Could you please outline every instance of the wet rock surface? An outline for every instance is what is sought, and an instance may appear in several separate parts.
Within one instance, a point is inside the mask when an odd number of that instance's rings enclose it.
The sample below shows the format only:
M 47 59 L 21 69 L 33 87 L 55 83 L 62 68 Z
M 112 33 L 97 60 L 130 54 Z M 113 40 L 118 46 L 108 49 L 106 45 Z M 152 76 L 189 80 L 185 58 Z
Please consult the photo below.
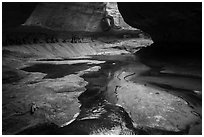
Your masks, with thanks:
M 3 84 L 3 100 L 2 104 L 3 110 L 3 134 L 15 134 L 31 126 L 35 126 L 37 124 L 51 121 L 57 125 L 61 125 L 68 121 L 72 119 L 75 113 L 79 112 L 80 103 L 78 102 L 77 97 L 85 90 L 84 86 L 88 83 L 81 78 L 74 75 L 70 75 L 59 79 L 51 80 L 52 79 L 43 80 L 37 76 L 38 74 L 33 74 L 33 76 L 28 77 L 30 78 L 21 79 L 21 81 L 15 84 L 14 83 L 10 84 Z M 42 72 L 40 75 L 42 76 Z M 36 76 L 38 79 L 37 81 Z
M 193 114 L 193 109 L 189 107 L 187 102 L 186 102 L 182 99 L 174 96 L 163 91 L 157 90 L 153 88 L 152 89 L 143 85 L 138 84 L 134 84 L 130 82 L 126 85 L 125 82 L 121 82 L 124 84 L 118 84 L 121 86 L 117 91 L 117 97 L 118 101 L 116 103 L 121 105 L 130 113 L 131 117 L 136 124 L 143 127 L 145 126 L 150 127 L 171 131 L 177 132 L 180 131 L 185 130 L 189 123 L 193 123 L 192 122 L 200 119 L 199 116 Z
M 36 84 L 29 85 L 29 88 L 22 88 L 25 90 L 35 91 L 39 96 L 31 96 L 35 98 L 36 112 L 34 107 L 33 115 L 29 110 L 28 114 L 31 117 L 36 116 L 35 121 L 40 118 L 45 121 L 31 125 L 17 134 L 189 134 L 194 133 L 199 134 L 201 125 L 201 108 L 199 103 L 193 105 L 194 100 L 183 97 L 176 91 L 173 92 L 175 93 L 167 92 L 167 87 L 162 89 L 156 86 L 151 86 L 151 83 L 142 78 L 142 74 L 150 70 L 150 67 L 138 62 L 138 59 L 133 56 L 127 56 L 121 55 L 113 56 L 92 56 L 92 58 L 106 61 L 106 63 L 96 64 L 102 67 L 96 71 L 89 71 L 91 72 L 81 74 L 82 79 L 75 75 L 70 75 L 54 79 L 46 79 L 42 80 Z M 42 96 L 45 103 L 42 105 L 38 88 L 48 93 Z M 20 122 L 19 117 L 23 112 L 19 114 L 11 114 L 9 120 L 13 120 L 16 116 Z M 50 113 L 46 118 L 42 117 L 42 114 L 47 113 L 46 110 Z M 9 90 L 4 84 L 4 87 L 10 94 L 12 90 Z M 55 126 L 42 123 L 54 123 Z M 22 119 L 30 118 L 26 116 L 22 116 Z M 41 107 L 45 111 L 39 111 Z M 160 78 L 165 81 L 166 78 Z M 9 124 L 8 121 L 3 123 Z M 17 86 L 13 86 L 14 90 Z M 56 107 L 52 105 L 56 103 Z M 31 87 L 34 86 L 35 90 Z M 28 93 L 25 94 L 29 97 Z M 3 120 L 5 118 L 3 114 Z M 3 127 L 6 128 L 5 124 Z M 28 100 L 33 100 L 32 98 Z
M 78 99 L 87 88 L 85 86 L 89 83 L 81 77 L 92 72 L 94 73 L 100 70 L 105 61 L 100 55 L 109 54 L 120 54 L 125 53 L 129 56 L 130 55 L 127 50 L 113 49 L 112 47 L 122 46 L 125 42 L 126 45 L 131 45 L 135 40 L 128 39 L 124 40 L 115 39 L 115 41 L 108 39 L 112 43 L 98 41 L 87 43 L 87 45 L 92 46 L 89 48 L 82 44 L 81 43 L 81 48 L 72 46 L 71 47 L 66 45 L 71 43 L 66 42 L 64 48 L 67 50 L 58 49 L 52 45 L 47 46 L 45 45 L 26 45 L 4 46 L 3 53 L 3 95 L 3 134 L 64 134 L 73 134 L 71 133 L 58 132 L 58 128 L 72 121 L 76 114 L 81 112 L 80 108 L 83 103 L 81 103 L 82 100 Z M 138 43 L 134 45 L 136 47 L 147 46 L 146 42 L 151 44 L 151 40 L 147 40 L 138 39 Z M 104 86 L 102 83 L 98 84 L 98 89 Z M 89 54 L 97 56 L 94 58 L 87 56 Z M 94 129 L 89 131 L 94 134 L 94 130 L 97 129 L 97 125 Z M 106 37 L 101 37 L 100 40 L 106 41 Z M 113 62 L 109 62 L 107 67 L 111 66 Z M 78 53 L 86 55 L 84 56 L 79 55 Z M 64 58 L 59 57 L 58 55 L 64 56 Z M 62 54 L 65 50 L 66 54 Z M 96 134 L 100 134 L 99 130 Z M 79 46 L 80 44 L 76 44 L 74 45 Z M 79 125 L 80 124 L 76 124 L 75 127 Z
M 202 93 L 199 67 L 195 67 L 198 63 L 188 62 L 192 65 L 183 64 L 187 67 L 180 74 L 180 69 L 183 65 L 177 66 L 177 62 L 163 63 L 159 60 L 153 58 L 146 61 L 137 56 L 131 54 L 121 55 L 92 55 L 85 58 L 53 59 L 43 59 L 31 60 L 23 63 L 21 58 L 16 58 L 16 60 L 9 60 L 13 54 L 7 54 L 4 59 L 3 75 L 4 80 L 11 79 L 11 81 L 5 81 L 3 85 L 3 133 L 6 134 L 110 134 L 197 134 L 201 134 L 201 125 L 202 113 L 201 109 Z M 19 61 L 16 69 L 8 66 L 8 60 L 11 62 Z M 19 75 L 20 77 L 17 81 L 13 80 L 10 71 L 15 72 L 13 76 Z M 34 69 L 30 69 L 36 65 L 43 65 Z M 68 66 L 63 69 L 62 65 Z M 12 124 L 13 121 L 19 125 Z
M 140 49 L 144 47 L 148 46 L 151 40 L 138 38 L 136 39 L 120 39 L 110 40 L 110 38 L 100 37 L 93 42 L 85 44 L 90 46 L 86 52 L 87 47 L 82 42 L 74 45 L 78 47 L 70 46 L 69 42 L 64 43 L 64 50 L 58 48 L 52 48 L 52 43 L 47 47 L 43 45 L 36 47 L 32 45 L 12 46 L 7 46 L 3 47 L 3 134 L 201 134 L 201 124 L 202 114 L 201 109 L 202 93 L 200 63 L 197 57 L 189 60 L 188 58 L 179 56 L 165 60 L 167 56 L 156 55 L 149 52 L 151 48 Z M 181 61 L 187 63 L 183 64 L 174 58 L 179 57 Z M 37 50 L 40 46 L 41 51 Z M 90 49 L 95 52 L 89 52 Z M 63 58 L 57 55 L 65 56 Z M 84 53 L 81 55 L 82 49 Z
M 89 124 L 89 121 L 85 122 L 84 123 L 83 119 L 100 119 L 106 111 L 105 110 L 106 105 L 102 106 L 98 104 L 98 100 L 101 104 L 105 100 L 117 106 L 123 107 L 126 112 L 129 114 L 126 116 L 132 118 L 134 130 L 133 134 L 201 134 L 201 106 L 193 104 L 193 99 L 185 98 L 181 97 L 186 94 L 184 93 L 181 95 L 176 90 L 174 93 L 166 91 L 166 88 L 162 89 L 158 87 L 153 87 L 150 85 L 147 86 L 139 75 L 151 69 L 147 66 L 138 62 L 135 63 L 135 65 L 131 64 L 127 59 L 124 64 L 120 62 L 120 68 L 116 64 L 115 71 L 108 70 L 110 68 L 105 67 L 100 70 L 97 74 L 110 76 L 112 77 L 106 77 L 109 79 L 105 88 L 98 88 L 98 85 L 102 83 L 98 79 L 93 73 L 88 76 L 84 75 L 83 77 L 91 84 L 87 86 L 87 91 L 82 94 L 79 98 L 82 104 L 81 111 L 77 118 L 73 123 L 77 122 L 81 127 L 85 123 Z M 116 129 L 111 129 L 111 133 L 108 129 L 104 129 L 104 125 L 102 124 L 97 126 L 101 134 L 123 134 L 123 127 L 120 132 Z M 63 128 L 65 129 L 69 129 L 71 125 L 68 125 Z M 131 82 L 136 78 L 137 83 Z M 96 125 L 95 123 L 90 122 L 90 124 Z M 98 106 L 99 107 L 95 107 L 95 102 Z M 107 117 L 112 114 L 109 112 Z M 111 121 L 115 121 L 114 117 Z M 91 130 L 88 134 L 92 134 Z M 162 79 L 165 81 L 165 78 Z M 80 132 L 80 128 L 78 131 Z
M 27 25 L 34 24 L 38 26 L 20 26 L 16 28 L 10 28 L 4 29 L 3 34 L 2 83 L 2 130 L 3 134 L 52 135 L 56 134 L 65 135 L 79 134 L 98 135 L 130 135 L 135 134 L 140 135 L 149 134 L 153 135 L 162 134 L 202 134 L 202 72 L 200 48 L 200 13 L 199 4 L 192 5 L 184 4 L 182 8 L 178 8 L 179 4 L 175 6 L 169 5 L 164 6 L 160 3 L 155 7 L 151 5 L 141 9 L 136 7 L 134 10 L 139 10 L 143 13 L 133 12 L 129 15 L 136 15 L 140 22 L 134 22 L 135 17 L 127 17 L 127 22 L 133 26 L 138 25 L 145 31 L 150 33 L 155 42 L 153 43 L 149 36 L 138 30 L 132 30 L 131 27 L 124 23 L 123 19 L 118 11 L 115 3 L 108 3 L 107 8 L 108 13 L 106 17 L 102 19 L 103 9 L 104 3 L 92 3 L 87 8 L 87 3 L 72 3 L 69 6 L 58 3 L 44 3 L 37 7 L 36 9 L 27 21 Z M 105 21 L 108 26 L 108 32 L 103 32 L 97 33 L 101 19 Z M 72 32 L 60 32 L 55 30 L 67 29 L 67 24 Z M 152 8 L 159 10 L 158 14 L 153 15 Z M 137 3 L 136 6 L 143 7 L 143 3 Z M 126 7 L 127 13 L 133 9 Z M 69 15 L 68 21 L 63 17 Z M 44 14 L 39 14 L 42 9 Z M 53 15 L 53 9 L 57 14 Z M 126 26 L 127 30 L 121 29 Z M 121 7 L 119 3 L 119 11 Z

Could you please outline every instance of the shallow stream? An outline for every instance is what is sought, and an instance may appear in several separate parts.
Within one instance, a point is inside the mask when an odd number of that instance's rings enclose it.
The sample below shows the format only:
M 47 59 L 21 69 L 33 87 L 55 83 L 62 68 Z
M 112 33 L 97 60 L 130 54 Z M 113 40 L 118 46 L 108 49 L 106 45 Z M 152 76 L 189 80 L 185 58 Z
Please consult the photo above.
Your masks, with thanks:
M 195 128 L 193 132 L 189 127 L 184 131 L 167 131 L 160 129 L 156 129 L 149 127 L 145 129 L 145 127 L 139 127 L 135 128 L 135 124 L 132 120 L 130 115 L 123 107 L 118 104 L 118 93 L 117 91 L 121 86 L 113 84 L 111 88 L 107 86 L 113 79 L 116 81 L 121 81 L 120 74 L 127 73 L 122 78 L 124 80 L 143 85 L 147 87 L 159 89 L 183 99 L 189 104 L 187 105 L 195 111 L 191 112 L 201 120 L 197 123 L 201 127 L 202 111 L 202 80 L 201 76 L 191 74 L 191 75 L 176 72 L 178 66 L 171 64 L 172 70 L 163 64 L 155 67 L 148 65 L 145 61 L 141 62 L 138 56 L 126 54 L 128 55 L 96 56 L 91 56 L 91 60 L 107 61 L 105 63 L 99 64 L 91 64 L 81 63 L 73 65 L 63 64 L 54 65 L 49 63 L 45 64 L 37 64 L 23 69 L 24 71 L 33 72 L 40 72 L 48 74 L 43 78 L 57 78 L 76 73 L 79 71 L 95 66 L 100 66 L 101 68 L 99 71 L 89 72 L 80 77 L 84 78 L 89 84 L 86 87 L 87 90 L 78 97 L 81 104 L 81 112 L 71 124 L 61 128 L 58 132 L 61 134 L 116 134 L 120 131 L 120 134 L 188 134 L 202 132 Z M 43 60 L 48 62 L 53 60 Z M 159 60 L 156 64 L 160 64 Z M 195 72 L 194 68 L 190 68 Z

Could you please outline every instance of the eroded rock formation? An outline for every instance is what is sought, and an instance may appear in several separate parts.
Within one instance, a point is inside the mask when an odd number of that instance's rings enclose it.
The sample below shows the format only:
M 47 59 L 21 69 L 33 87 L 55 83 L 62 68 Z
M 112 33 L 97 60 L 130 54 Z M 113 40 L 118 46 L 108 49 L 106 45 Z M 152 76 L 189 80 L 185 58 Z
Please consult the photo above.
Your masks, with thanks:
M 121 13 L 127 22 L 134 27 L 137 27 L 151 34 L 155 42 L 165 46 L 166 52 L 161 51 L 161 47 L 148 51 L 156 53 L 163 53 L 164 57 L 145 56 L 138 56 L 138 49 L 140 54 L 148 52 L 143 50 L 152 43 L 151 39 L 139 36 L 144 35 L 141 31 L 133 28 L 125 23 L 121 15 L 118 10 L 116 3 L 104 3 L 37 3 L 36 8 L 22 26 L 18 28 L 13 28 L 9 27 L 8 33 L 3 32 L 2 63 L 2 130 L 3 134 L 118 134 L 201 134 L 202 122 L 202 73 L 200 64 L 193 60 L 185 57 L 179 58 L 175 56 L 178 50 L 170 53 L 168 48 L 176 44 L 169 45 L 166 43 L 182 43 L 180 47 L 186 48 L 185 44 L 190 42 L 199 43 L 200 39 L 199 33 L 199 10 L 192 14 L 195 6 L 182 5 L 158 3 L 155 5 L 152 3 L 139 3 L 119 4 Z M 171 60 L 166 61 L 164 56 Z M 23 19 L 16 24 L 21 24 Z M 13 11 L 20 9 L 9 9 Z M 188 34 L 188 27 L 191 32 Z M 132 54 L 136 52 L 136 56 Z M 197 21 L 198 26 L 195 25 Z
M 38 5 L 31 15 L 27 20 L 24 25 L 31 25 L 44 27 L 49 28 L 53 30 L 68 31 L 81 31 L 96 32 L 100 32 L 104 30 L 109 30 L 108 26 L 109 27 L 113 26 L 112 23 L 115 26 L 121 26 L 117 28 L 129 29 L 133 29 L 131 27 L 125 23 L 121 15 L 118 10 L 117 5 L 116 3 L 111 3 L 99 2 L 93 3 L 85 2 L 87 3 L 80 2 L 82 3 L 39 3 Z M 102 24 L 107 23 L 104 25 Z M 108 28 L 103 28 L 106 27 Z

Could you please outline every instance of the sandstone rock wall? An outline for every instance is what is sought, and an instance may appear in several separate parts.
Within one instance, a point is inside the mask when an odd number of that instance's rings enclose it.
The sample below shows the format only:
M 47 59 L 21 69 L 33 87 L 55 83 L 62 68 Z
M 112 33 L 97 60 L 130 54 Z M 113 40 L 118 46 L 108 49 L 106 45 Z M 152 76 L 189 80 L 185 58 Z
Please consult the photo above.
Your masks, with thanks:
M 116 26 L 119 26 L 123 28 L 124 29 L 133 30 L 137 28 L 134 28 L 129 25 L 125 22 L 118 9 L 118 7 L 116 3 L 114 2 L 108 2 L 106 6 L 106 10 L 108 14 L 109 15 L 113 17 L 114 18 L 114 22 Z
M 52 29 L 52 30 L 67 31 L 80 31 L 97 32 L 101 32 L 102 30 L 101 25 L 101 21 L 105 16 L 107 14 L 113 17 L 114 21 L 115 22 L 117 26 L 121 26 L 124 29 L 129 29 L 133 27 L 131 27 L 125 23 L 121 15 L 118 10 L 117 5 L 117 3 L 94 2 L 81 2 L 73 3 L 69 2 L 67 3 L 63 3 L 59 2 L 61 3 L 39 3 L 39 4 L 25 23 L 25 25 L 30 25 L 39 26 Z

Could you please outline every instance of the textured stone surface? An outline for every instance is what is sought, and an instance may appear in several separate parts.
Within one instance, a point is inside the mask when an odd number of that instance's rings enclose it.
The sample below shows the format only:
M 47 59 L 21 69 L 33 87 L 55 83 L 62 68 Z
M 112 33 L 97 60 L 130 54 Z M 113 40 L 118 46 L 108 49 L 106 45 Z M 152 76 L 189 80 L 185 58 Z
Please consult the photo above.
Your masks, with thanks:
M 149 87 L 145 85 L 137 83 L 133 83 L 132 81 L 129 81 L 127 76 L 138 75 L 138 73 L 131 73 L 123 71 L 119 71 L 115 73 L 113 80 L 112 78 L 107 87 L 107 100 L 120 105 L 127 111 L 134 122 L 134 126 L 137 127 L 152 128 L 157 129 L 174 132 L 181 132 L 186 131 L 190 128 L 199 124 L 200 124 L 201 118 L 195 110 L 190 106 L 188 102 L 179 97 L 170 94 L 164 90 L 157 89 L 155 88 Z M 136 71 L 141 73 L 149 68 L 142 66 Z M 145 67 L 142 69 L 140 68 Z
M 28 75 L 15 84 L 11 83 L 4 84 L 2 92 L 3 92 L 3 99 L 2 103 L 3 111 L 2 116 L 3 130 L 3 134 L 15 134 L 29 127 L 31 127 L 37 124 L 46 122 L 50 122 L 54 123 L 59 126 L 71 120 L 74 116 L 74 115 L 80 111 L 80 104 L 77 98 L 82 92 L 86 90 L 84 86 L 88 83 L 81 78 L 75 75 L 71 75 L 56 79 L 41 79 L 44 74 L 40 73 L 33 73 Z
M 129 53 L 122 49 L 115 49 L 111 47 L 120 47 L 123 45 L 133 45 L 135 48 L 147 45 L 152 40 L 144 40 L 140 39 L 136 40 L 120 40 L 110 43 L 105 43 L 106 38 L 103 38 L 104 42 L 98 41 L 86 43 L 57 43 L 28 45 L 4 46 L 3 49 L 3 57 L 2 61 L 3 69 L 3 74 L 2 78 L 3 82 L 2 91 L 2 111 L 3 134 L 15 134 L 41 123 L 50 122 L 60 126 L 70 121 L 76 113 L 79 113 L 81 104 L 79 102 L 78 98 L 82 92 L 86 91 L 85 86 L 88 84 L 80 76 L 87 73 L 100 71 L 101 67 L 98 65 L 105 62 L 104 61 L 88 60 L 89 59 L 84 60 L 84 55 L 111 54 L 116 54 Z M 26 72 L 19 69 L 37 64 L 67 65 L 76 64 L 85 64 L 87 63 L 91 66 L 88 68 L 82 67 L 82 70 L 77 71 L 78 67 L 75 68 L 76 73 L 57 78 L 50 79 L 46 79 L 47 74 L 42 72 Z M 42 70 L 50 69 L 52 73 L 62 72 L 62 69 L 54 70 L 50 67 L 45 66 Z M 37 108 L 32 114 L 30 111 L 33 105 Z M 72 59 L 68 59 L 72 57 L 77 57 Z M 69 72 L 69 70 L 63 69 Z
M 73 3 L 67 2 L 69 3 L 39 3 L 38 5 L 31 15 L 24 24 L 29 25 L 35 25 L 44 27 L 49 28 L 54 30 L 69 31 L 81 31 L 98 32 L 102 31 L 101 26 L 101 21 L 106 15 L 112 16 L 116 25 L 126 29 L 133 29 L 133 28 L 126 24 L 118 10 L 117 5 L 116 3 L 94 2 L 85 2 Z

